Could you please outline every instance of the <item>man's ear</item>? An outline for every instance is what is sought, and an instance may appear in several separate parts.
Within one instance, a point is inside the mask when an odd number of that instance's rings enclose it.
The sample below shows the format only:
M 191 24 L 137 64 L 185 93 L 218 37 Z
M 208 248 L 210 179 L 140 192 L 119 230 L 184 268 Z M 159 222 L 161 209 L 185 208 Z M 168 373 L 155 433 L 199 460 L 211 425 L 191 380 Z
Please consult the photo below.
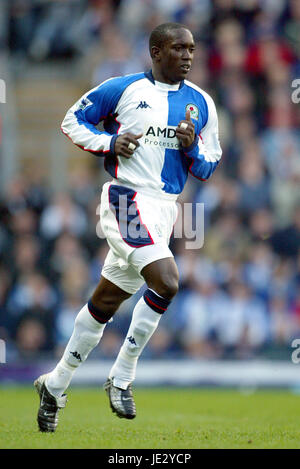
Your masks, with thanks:
M 160 48 L 156 46 L 152 46 L 151 49 L 151 58 L 157 62 L 159 62 L 161 57 L 161 50 Z

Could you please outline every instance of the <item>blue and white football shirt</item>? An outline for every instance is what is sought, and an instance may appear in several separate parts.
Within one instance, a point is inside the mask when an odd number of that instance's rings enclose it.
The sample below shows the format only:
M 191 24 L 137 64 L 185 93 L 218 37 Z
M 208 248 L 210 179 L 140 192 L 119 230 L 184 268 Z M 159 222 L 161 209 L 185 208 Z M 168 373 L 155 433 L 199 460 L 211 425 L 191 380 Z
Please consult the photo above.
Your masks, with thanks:
M 85 94 L 67 113 L 62 124 L 62 131 L 78 146 L 97 155 L 105 157 L 104 165 L 116 184 L 123 185 L 147 193 L 175 200 L 182 191 L 189 173 L 202 180 L 207 180 L 215 170 L 220 160 L 222 152 L 219 142 L 217 113 L 213 100 L 207 93 L 186 79 L 176 86 L 155 81 L 151 72 L 141 73 L 109 79 Z M 144 135 L 139 140 L 140 145 L 130 159 L 125 158 L 114 154 L 114 144 L 118 135 L 128 132 Z M 195 140 L 189 148 L 183 148 L 176 136 L 176 128 L 181 120 L 184 120 L 187 108 L 191 113 L 191 118 L 195 125 Z M 97 127 L 102 120 L 105 131 L 101 131 Z

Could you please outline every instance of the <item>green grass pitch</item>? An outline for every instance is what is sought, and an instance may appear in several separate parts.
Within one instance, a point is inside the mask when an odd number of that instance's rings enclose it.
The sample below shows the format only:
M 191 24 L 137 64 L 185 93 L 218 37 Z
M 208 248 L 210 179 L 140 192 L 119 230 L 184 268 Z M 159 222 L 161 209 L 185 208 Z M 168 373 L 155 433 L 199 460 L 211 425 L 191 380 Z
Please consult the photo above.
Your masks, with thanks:
M 43 434 L 38 431 L 36 421 L 38 405 L 38 396 L 33 388 L 0 388 L 0 448 L 36 448 L 145 449 L 260 448 L 300 448 L 300 396 L 284 391 L 259 391 L 249 395 L 230 390 L 186 389 L 171 388 L 157 389 L 135 389 L 135 396 L 137 411 L 137 418 L 131 421 L 117 418 L 111 411 L 104 391 L 95 388 L 87 389 L 73 388 L 69 389 L 67 406 L 60 414 L 59 426 L 55 434 Z

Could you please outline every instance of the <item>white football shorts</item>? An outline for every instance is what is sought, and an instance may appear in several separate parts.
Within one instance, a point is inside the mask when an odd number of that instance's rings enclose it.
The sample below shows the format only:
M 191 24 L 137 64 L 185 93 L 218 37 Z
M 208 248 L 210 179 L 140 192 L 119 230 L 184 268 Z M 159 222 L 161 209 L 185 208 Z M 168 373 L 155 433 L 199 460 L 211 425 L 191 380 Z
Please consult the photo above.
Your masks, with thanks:
M 147 265 L 157 260 L 173 256 L 168 246 L 175 222 L 176 222 L 178 209 L 175 201 L 171 201 L 142 194 L 130 188 L 114 184 L 112 181 L 104 184 L 101 197 L 100 216 L 101 227 L 106 238 L 110 248 L 102 270 L 102 276 L 130 294 L 136 293 L 145 282 L 141 274 L 142 269 Z

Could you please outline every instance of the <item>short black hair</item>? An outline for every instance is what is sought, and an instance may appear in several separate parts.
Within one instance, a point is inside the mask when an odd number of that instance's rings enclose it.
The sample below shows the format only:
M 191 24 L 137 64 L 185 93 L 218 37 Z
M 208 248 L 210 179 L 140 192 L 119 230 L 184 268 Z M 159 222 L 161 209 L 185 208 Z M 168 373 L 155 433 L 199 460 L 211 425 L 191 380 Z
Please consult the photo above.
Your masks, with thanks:
M 168 23 L 164 23 L 159 25 L 151 32 L 149 40 L 149 46 L 150 56 L 151 54 L 151 50 L 153 46 L 155 46 L 161 48 L 163 44 L 167 39 L 170 32 L 175 30 L 184 29 L 189 29 L 184 25 L 179 23 L 169 22 Z

